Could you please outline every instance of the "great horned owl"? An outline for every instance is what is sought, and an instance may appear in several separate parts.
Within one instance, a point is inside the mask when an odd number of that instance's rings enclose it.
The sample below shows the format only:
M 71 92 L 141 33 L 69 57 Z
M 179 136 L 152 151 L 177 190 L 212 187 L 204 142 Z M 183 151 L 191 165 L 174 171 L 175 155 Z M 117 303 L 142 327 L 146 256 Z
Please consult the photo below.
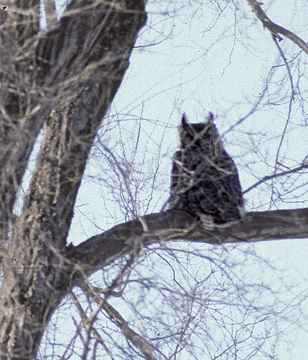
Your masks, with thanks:
M 243 200 L 238 173 L 235 163 L 225 150 L 217 130 L 213 122 L 213 114 L 211 113 L 205 123 L 192 124 L 188 124 L 184 114 L 180 128 L 180 148 L 175 154 L 173 160 L 171 191 L 171 195 L 169 201 L 169 209 L 182 210 L 189 213 L 202 223 L 203 227 L 207 229 L 212 229 L 216 226 L 237 222 L 241 220 L 244 214 L 243 205 Z

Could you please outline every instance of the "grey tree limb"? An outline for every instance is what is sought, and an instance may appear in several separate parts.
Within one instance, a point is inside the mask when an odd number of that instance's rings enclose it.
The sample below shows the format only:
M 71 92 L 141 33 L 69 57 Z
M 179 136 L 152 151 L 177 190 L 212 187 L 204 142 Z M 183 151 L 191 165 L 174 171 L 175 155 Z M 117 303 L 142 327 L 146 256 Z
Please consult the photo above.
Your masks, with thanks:
M 177 240 L 195 242 L 219 246 L 230 243 L 244 243 L 261 241 L 308 238 L 308 207 L 307 209 L 283 210 L 264 212 L 255 212 L 247 213 L 244 222 L 225 227 L 218 227 L 213 230 L 204 230 L 199 223 L 188 214 L 182 211 L 169 210 L 162 213 L 152 214 L 117 226 L 99 235 L 92 237 L 75 247 L 71 245 L 67 248 L 69 258 L 72 264 L 78 264 L 88 275 L 126 254 L 137 254 L 141 248 L 157 243 Z M 76 271 L 76 281 L 81 280 Z
M 251 7 L 253 11 L 261 22 L 262 22 L 263 26 L 269 30 L 272 34 L 272 35 L 276 37 L 280 40 L 282 40 L 281 36 L 279 34 L 283 35 L 288 38 L 301 48 L 302 50 L 308 54 L 308 46 L 306 42 L 304 41 L 298 36 L 289 30 L 271 21 L 261 7 L 262 3 L 258 1 L 254 0 L 248 0 L 248 2 Z

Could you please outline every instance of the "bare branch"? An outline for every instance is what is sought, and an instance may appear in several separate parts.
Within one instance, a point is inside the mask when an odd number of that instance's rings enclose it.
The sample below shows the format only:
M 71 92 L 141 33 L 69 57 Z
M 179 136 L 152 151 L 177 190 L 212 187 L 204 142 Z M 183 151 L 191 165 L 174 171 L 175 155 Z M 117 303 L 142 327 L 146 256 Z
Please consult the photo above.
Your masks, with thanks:
M 102 308 L 107 313 L 111 321 L 115 323 L 122 332 L 125 337 L 140 351 L 147 360 L 156 360 L 152 352 L 157 349 L 148 341 L 132 329 L 118 311 L 108 303 L 106 299 L 110 295 L 108 290 L 103 299 L 100 294 L 105 292 L 103 289 L 95 288 L 86 280 L 80 284 L 80 288 L 86 293 L 89 298 L 93 300 L 98 304 L 98 308 L 88 317 L 86 313 L 83 309 L 77 298 L 73 292 L 69 290 L 69 294 L 77 309 L 83 321 L 83 326 L 87 327 L 87 332 L 92 332 L 97 341 L 103 346 L 108 353 L 110 352 L 107 346 L 97 330 L 96 329 L 94 324 L 98 314 Z M 110 291 L 112 292 L 113 285 L 111 285 Z M 115 285 L 119 283 L 115 280 Z
M 136 333 L 133 329 L 130 328 L 128 324 L 118 311 L 109 304 L 108 302 L 104 302 L 102 307 L 108 314 L 111 320 L 113 320 L 116 324 L 121 330 L 127 339 L 133 343 L 142 353 L 146 360 L 154 360 L 157 358 L 152 355 L 153 345 L 149 343 L 149 342 L 140 335 Z
M 78 311 L 80 316 L 83 321 L 84 325 L 89 327 L 89 329 L 93 334 L 97 342 L 101 344 L 104 348 L 108 355 L 112 358 L 112 354 L 108 347 L 105 343 L 99 332 L 97 330 L 93 325 L 93 321 L 97 315 L 96 311 L 94 317 L 90 319 L 88 318 L 86 313 L 79 302 L 79 301 L 75 294 L 71 291 L 70 290 L 69 295 L 73 302 L 76 307 L 77 311 Z
M 243 190 L 243 194 L 247 193 L 258 186 L 267 181 L 293 173 L 296 173 L 304 169 L 308 169 L 308 165 L 306 164 L 304 164 L 300 166 L 290 170 L 279 173 L 274 173 L 276 174 L 266 176 L 244 191 Z
M 186 212 L 170 210 L 162 213 L 148 215 L 143 217 L 143 221 L 147 224 L 148 232 L 144 231 L 143 225 L 139 220 L 135 220 L 116 226 L 102 234 L 93 237 L 84 242 L 76 247 L 68 246 L 68 256 L 72 262 L 82 267 L 88 275 L 126 254 L 132 253 L 135 249 L 136 243 L 140 246 L 148 246 L 154 243 L 176 240 L 185 240 L 215 245 L 240 242 L 253 242 L 266 240 L 302 238 L 306 238 L 308 233 L 308 207 L 307 209 L 291 210 L 285 210 L 265 212 L 255 212 L 246 214 L 245 222 L 226 227 L 222 227 L 209 231 L 204 230 L 199 223 Z M 77 271 L 75 280 L 80 281 L 79 276 Z
M 249 5 L 251 6 L 254 12 L 259 19 L 263 24 L 263 26 L 269 30 L 272 34 L 272 35 L 276 37 L 280 40 L 282 40 L 282 38 L 278 35 L 281 34 L 288 38 L 296 44 L 305 52 L 308 54 L 308 48 L 307 43 L 306 43 L 299 37 L 290 31 L 282 27 L 271 21 L 262 9 L 260 5 L 263 4 L 255 0 L 248 0 Z

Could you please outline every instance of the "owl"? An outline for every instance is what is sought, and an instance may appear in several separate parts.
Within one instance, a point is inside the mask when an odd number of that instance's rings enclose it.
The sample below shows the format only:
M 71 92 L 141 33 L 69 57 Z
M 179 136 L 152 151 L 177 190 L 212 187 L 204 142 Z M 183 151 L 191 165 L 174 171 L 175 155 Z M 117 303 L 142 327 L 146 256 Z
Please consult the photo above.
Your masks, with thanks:
M 175 154 L 173 160 L 173 165 L 171 177 L 171 193 L 169 201 L 169 209 L 186 211 L 202 223 L 204 229 L 212 229 L 219 226 L 227 226 L 233 223 L 241 221 L 244 213 L 242 192 L 237 169 L 235 163 L 225 150 L 213 120 L 213 114 L 210 113 L 206 123 L 189 124 L 184 114 L 182 118 L 182 123 L 180 127 L 180 148 Z

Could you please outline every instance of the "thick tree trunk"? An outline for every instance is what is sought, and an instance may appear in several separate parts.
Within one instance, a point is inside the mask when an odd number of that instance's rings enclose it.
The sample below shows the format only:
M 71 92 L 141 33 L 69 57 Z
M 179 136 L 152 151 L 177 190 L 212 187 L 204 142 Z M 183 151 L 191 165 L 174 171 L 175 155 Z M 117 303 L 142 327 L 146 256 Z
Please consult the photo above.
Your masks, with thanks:
M 35 359 L 41 337 L 52 314 L 65 294 L 68 284 L 67 277 L 64 271 L 64 258 L 52 246 L 54 233 L 50 231 L 49 226 L 43 222 L 39 223 L 39 219 L 28 218 L 18 226 L 20 227 L 10 242 L 14 241 L 14 245 L 10 246 L 8 255 L 5 260 L 4 272 L 5 278 L 1 291 L 0 306 L 0 329 L 1 359 Z M 33 217 L 39 217 L 36 213 Z
M 10 12 L 13 1 L 9 0 L 6 9 L 0 15 L 10 32 L 1 34 L 1 50 L 8 51 L 12 40 L 19 55 L 12 58 L 10 68 L 2 62 L 0 76 L 8 82 L 7 91 L 3 91 L 0 106 L 0 156 L 1 174 L 0 191 L 2 266 L 4 278 L 0 295 L 0 359 L 35 359 L 41 338 L 51 316 L 71 286 L 71 265 L 65 255 L 66 240 L 72 218 L 74 203 L 94 137 L 107 110 L 120 84 L 129 63 L 129 58 L 139 30 L 144 25 L 146 17 L 143 1 L 122 0 L 107 1 L 72 0 L 58 26 L 42 36 L 38 31 L 38 1 L 14 1 L 20 7 L 20 15 L 16 9 Z M 44 130 L 44 139 L 21 215 L 12 226 L 12 210 L 32 147 L 42 126 Z M 37 15 L 33 22 L 33 14 Z

